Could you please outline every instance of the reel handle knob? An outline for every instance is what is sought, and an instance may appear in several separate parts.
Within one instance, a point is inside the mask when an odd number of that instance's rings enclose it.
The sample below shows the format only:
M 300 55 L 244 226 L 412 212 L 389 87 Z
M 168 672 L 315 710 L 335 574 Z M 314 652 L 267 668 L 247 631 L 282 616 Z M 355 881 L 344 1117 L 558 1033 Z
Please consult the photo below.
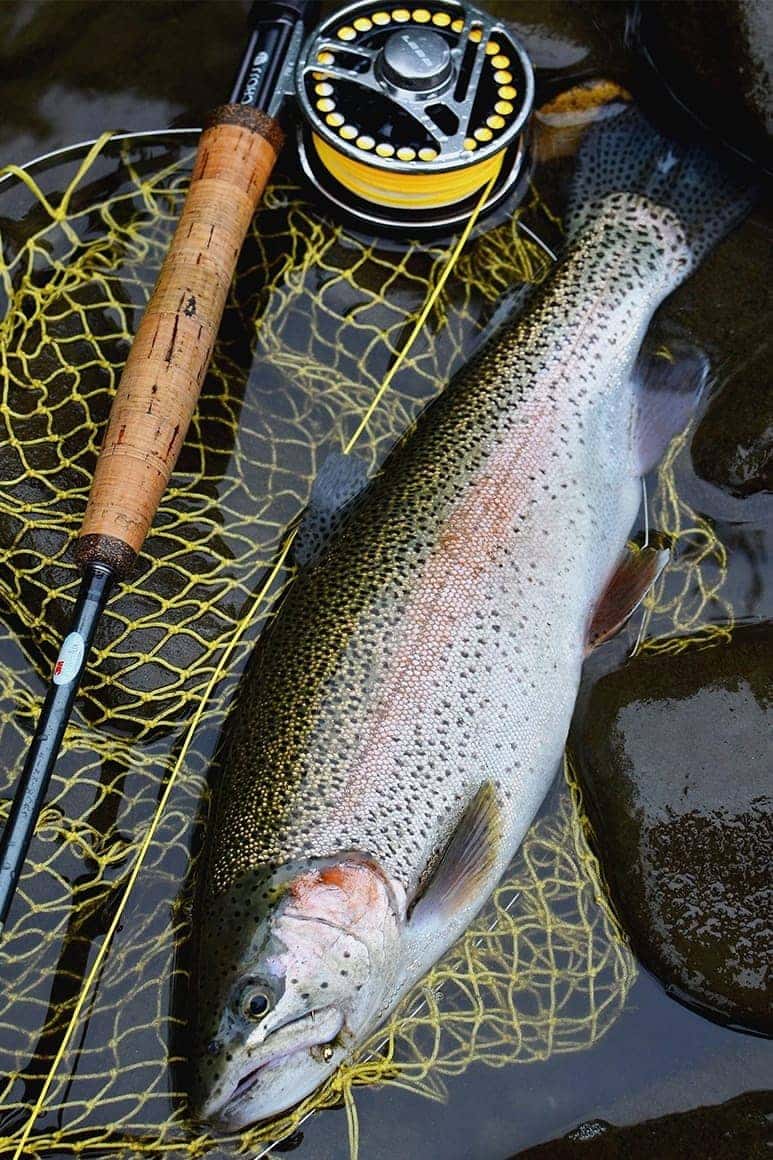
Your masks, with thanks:
M 225 303 L 243 242 L 284 140 L 277 120 L 247 105 L 224 105 L 214 110 L 201 137 L 183 211 L 151 297 L 139 325 L 116 392 L 98 460 L 75 557 L 81 568 L 94 563 L 106 565 L 119 577 L 126 577 L 144 542 L 183 443 L 210 362 Z

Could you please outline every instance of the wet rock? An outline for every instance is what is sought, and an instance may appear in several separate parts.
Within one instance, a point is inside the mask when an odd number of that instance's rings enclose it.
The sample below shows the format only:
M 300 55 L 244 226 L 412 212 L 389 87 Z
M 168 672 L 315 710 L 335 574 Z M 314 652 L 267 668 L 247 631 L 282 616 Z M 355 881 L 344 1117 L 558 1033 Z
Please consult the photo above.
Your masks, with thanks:
M 669 0 L 653 0 L 640 6 L 641 20 L 638 32 L 644 50 L 657 72 L 674 94 L 700 121 L 709 126 L 730 144 L 770 166 L 771 162 L 770 136 L 773 132 L 773 9 L 768 0 L 682 0 L 678 5 Z
M 211 108 L 228 97 L 247 39 L 248 0 L 167 0 L 161 5 L 152 0 L 135 0 L 130 4 L 60 3 L 56 0 L 0 2 L 0 81 L 2 85 L 3 115 L 0 119 L 0 164 L 24 162 L 47 151 L 97 136 L 108 128 L 132 131 L 161 129 L 168 125 L 199 126 Z
M 669 309 L 707 350 L 713 356 L 712 369 L 721 376 L 722 367 L 718 356 L 731 354 L 740 365 L 763 347 L 770 328 L 767 323 L 773 302 L 771 287 L 770 268 L 773 257 L 773 213 L 769 205 L 761 204 L 701 263 L 698 270 L 666 300 Z
M 773 670 L 773 630 L 766 624 L 736 629 L 731 642 L 704 649 L 689 647 L 677 655 L 643 654 L 600 679 L 588 695 L 575 728 L 574 747 L 580 766 L 584 795 L 613 902 L 641 960 L 659 977 L 673 996 L 721 1021 L 762 1032 L 773 1032 L 771 997 L 767 976 L 770 947 L 770 867 L 773 850 L 773 805 L 770 798 L 770 704 Z
M 602 0 L 587 0 L 581 5 L 563 0 L 488 0 L 485 9 L 508 23 L 522 42 L 537 72 L 538 97 L 557 82 L 563 85 L 593 75 L 617 75 L 624 35 L 626 5 Z
M 694 469 L 700 477 L 723 488 L 739 498 L 763 491 L 770 491 L 773 486 L 773 387 L 771 371 L 772 343 L 766 343 L 742 364 L 733 368 L 721 391 L 711 402 L 694 437 L 691 450 Z
M 773 450 L 773 340 L 768 323 L 773 302 L 770 273 L 773 256 L 773 216 L 769 206 L 760 206 L 711 254 L 694 275 L 669 298 L 657 315 L 679 325 L 708 355 L 711 366 L 711 398 L 693 437 L 691 451 L 694 470 L 699 477 L 735 496 L 744 497 L 769 488 Z
M 601 1121 L 592 1121 L 581 1125 L 562 1140 L 555 1140 L 518 1153 L 518 1160 L 654 1160 L 739 1160 L 743 1157 L 749 1160 L 766 1155 L 769 1141 L 769 1119 L 773 1106 L 773 1093 L 763 1092 L 744 1095 L 718 1106 L 696 1109 L 651 1120 L 634 1126 L 616 1127 Z

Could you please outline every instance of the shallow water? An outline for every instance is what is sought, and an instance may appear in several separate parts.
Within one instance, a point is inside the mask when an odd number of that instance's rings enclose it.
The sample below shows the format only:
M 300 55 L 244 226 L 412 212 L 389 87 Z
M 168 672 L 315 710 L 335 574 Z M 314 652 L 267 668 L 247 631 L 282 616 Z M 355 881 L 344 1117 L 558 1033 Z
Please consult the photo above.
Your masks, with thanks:
M 100 664 L 86 684 L 74 736 L 58 772 L 53 804 L 33 855 L 39 873 L 26 876 L 11 938 L 0 950 L 0 970 L 10 986 L 0 1021 L 2 1068 L 27 1077 L 2 1091 L 0 1155 L 12 1155 L 20 1104 L 33 1102 L 68 1013 L 104 933 L 128 869 L 130 844 L 143 832 L 220 644 L 249 607 L 285 525 L 302 504 L 321 451 L 350 433 L 421 301 L 442 248 L 401 261 L 377 247 L 366 252 L 331 230 L 308 245 L 315 219 L 287 173 L 280 175 L 260 222 L 267 240 L 246 249 L 217 361 L 196 425 L 136 583 L 116 601 L 102 631 Z M 362 1156 L 507 1157 L 592 1119 L 626 1125 L 731 1099 L 769 1084 L 770 1044 L 726 1029 L 676 1004 L 644 969 L 608 990 L 624 1003 L 581 1051 L 545 1047 L 556 1026 L 533 1021 L 535 1051 L 519 1053 L 509 1044 L 492 1065 L 438 1068 L 449 1098 L 443 1103 L 394 1086 L 356 1090 Z M 47 312 L 50 338 L 66 342 L 73 302 L 87 310 L 98 339 L 69 362 L 84 366 L 82 413 L 73 416 L 73 380 L 45 346 L 13 374 L 45 389 L 13 395 L 20 460 L 3 460 L 12 502 L 2 521 L 2 775 L 9 779 L 23 748 L 75 585 L 66 545 L 77 524 L 98 421 L 107 411 L 111 364 L 121 361 L 134 306 L 142 301 L 176 209 L 187 141 L 132 152 L 140 183 L 169 165 L 169 179 L 152 185 L 161 219 L 136 233 L 131 225 L 137 204 L 127 201 L 125 239 L 96 299 L 87 275 L 76 292 L 62 285 Z M 209 93 L 227 92 L 246 4 L 167 5 L 161 21 L 158 5 L 4 5 L 4 52 L 24 64 L 25 84 L 8 74 L 2 88 L 9 109 L 0 143 L 4 159 L 16 161 L 114 126 L 133 129 L 199 121 Z M 141 1138 L 171 1113 L 164 1053 L 175 1040 L 179 998 L 172 1000 L 171 935 L 185 933 L 186 911 L 178 907 L 207 769 L 257 621 L 214 693 L 212 710 L 195 740 L 75 1043 L 37 1125 L 48 1157 L 72 1154 L 56 1134 L 114 1128 L 119 1136 Z M 699 573 L 678 570 L 646 628 L 650 635 L 738 618 L 755 621 L 771 616 L 762 496 L 735 497 L 697 476 L 686 448 L 673 468 L 678 494 L 729 553 L 709 552 Z M 720 375 L 713 394 L 740 378 L 748 358 L 766 342 L 764 246 L 770 239 L 770 219 L 760 210 L 666 308 L 708 348 Z M 377 460 L 446 373 L 472 351 L 513 271 L 502 261 L 503 283 L 492 282 L 490 256 L 479 243 L 379 418 L 369 452 Z M 508 4 L 543 67 L 542 91 L 621 62 L 618 6 L 593 5 L 586 18 L 560 5 Z M 304 1123 L 296 1154 L 316 1158 L 348 1155 L 346 1117 L 334 1109 Z M 0 186 L 0 222 L 7 254 L 44 223 L 27 190 Z M 126 182 L 126 160 L 109 151 L 90 173 L 84 207 Z M 39 287 L 48 285 L 57 260 L 68 266 L 68 239 L 48 234 L 41 249 Z M 585 689 L 616 665 L 633 640 L 631 633 L 598 654 L 588 669 Z M 40 177 L 45 188 L 63 189 L 73 171 L 53 166 Z M 568 795 L 558 788 L 545 805 L 542 824 L 555 822 Z M 82 238 L 100 238 L 100 222 L 88 211 L 81 219 Z M 672 515 L 652 479 L 653 517 Z M 535 207 L 531 220 L 552 244 L 551 223 Z M 125 1145 L 103 1139 L 104 1155 L 129 1155 Z M 232 1145 L 213 1145 L 210 1155 L 234 1155 Z M 668 607 L 685 585 L 678 619 Z M 51 44 L 59 48 L 54 76 L 48 66 Z M 195 83 L 188 85 L 190 59 L 198 61 Z M 612 961 L 625 976 L 623 951 Z M 528 921 L 526 900 L 514 912 Z

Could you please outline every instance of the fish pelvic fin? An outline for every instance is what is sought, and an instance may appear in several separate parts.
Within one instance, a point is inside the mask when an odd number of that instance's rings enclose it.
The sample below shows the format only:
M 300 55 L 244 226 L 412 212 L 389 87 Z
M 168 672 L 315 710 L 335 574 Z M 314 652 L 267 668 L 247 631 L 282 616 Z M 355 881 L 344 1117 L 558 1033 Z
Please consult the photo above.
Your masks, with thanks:
M 493 783 L 487 780 L 480 787 L 464 811 L 455 830 L 437 864 L 411 904 L 408 914 L 410 926 L 415 927 L 429 921 L 433 925 L 448 923 L 459 911 L 477 902 L 494 869 L 501 849 L 502 833 L 502 818 Z
M 636 399 L 631 437 L 632 471 L 635 476 L 644 475 L 659 462 L 672 439 L 686 428 L 698 404 L 709 377 L 709 361 L 705 353 L 683 336 L 666 334 L 660 342 L 648 337 L 640 352 L 633 373 Z
M 641 199 L 675 213 L 683 230 L 692 265 L 699 263 L 705 255 L 751 208 L 758 194 L 748 171 L 738 163 L 714 153 L 708 146 L 675 140 L 660 133 L 636 107 L 630 107 L 617 116 L 600 121 L 588 130 L 581 145 L 572 185 L 566 230 L 571 238 L 599 214 L 602 200 L 614 199 L 620 224 L 629 215 L 635 218 Z
M 368 482 L 368 466 L 359 456 L 335 451 L 324 460 L 313 483 L 308 505 L 300 520 L 293 544 L 293 557 L 298 566 L 305 566 L 314 562 L 321 554 L 340 527 L 355 500 L 365 488 Z
M 586 648 L 586 655 L 599 645 L 613 636 L 623 627 L 662 572 L 670 557 L 669 549 L 661 545 L 642 547 L 630 543 L 626 548 L 594 612 L 589 626 Z

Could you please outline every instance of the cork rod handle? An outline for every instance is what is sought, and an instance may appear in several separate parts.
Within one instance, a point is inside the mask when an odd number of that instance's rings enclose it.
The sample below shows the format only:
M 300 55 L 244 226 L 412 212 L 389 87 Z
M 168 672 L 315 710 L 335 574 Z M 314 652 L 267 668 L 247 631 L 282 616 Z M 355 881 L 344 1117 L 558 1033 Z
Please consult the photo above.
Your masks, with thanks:
M 243 240 L 283 143 L 278 123 L 266 114 L 244 105 L 226 105 L 214 110 L 201 137 L 183 211 L 153 293 L 140 322 L 118 386 L 96 468 L 76 552 L 78 564 L 103 563 L 125 578 L 144 542 L 183 443 L 210 362 L 227 295 Z

